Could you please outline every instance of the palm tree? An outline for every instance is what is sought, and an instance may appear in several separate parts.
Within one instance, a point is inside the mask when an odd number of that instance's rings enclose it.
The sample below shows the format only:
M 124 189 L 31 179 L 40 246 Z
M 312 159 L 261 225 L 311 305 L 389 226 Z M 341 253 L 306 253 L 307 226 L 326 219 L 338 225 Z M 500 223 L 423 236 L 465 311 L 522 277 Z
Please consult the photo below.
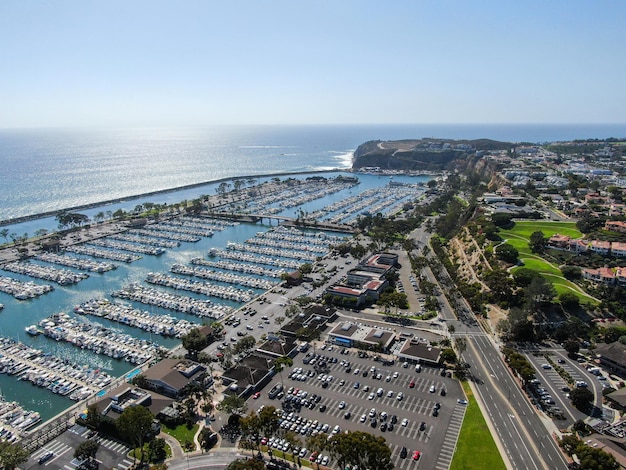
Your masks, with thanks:
M 293 365 L 293 360 L 289 357 L 284 355 L 274 360 L 273 364 L 274 370 L 279 372 L 281 379 L 281 383 L 283 383 L 282 370 L 283 370 L 285 366 L 290 367 Z

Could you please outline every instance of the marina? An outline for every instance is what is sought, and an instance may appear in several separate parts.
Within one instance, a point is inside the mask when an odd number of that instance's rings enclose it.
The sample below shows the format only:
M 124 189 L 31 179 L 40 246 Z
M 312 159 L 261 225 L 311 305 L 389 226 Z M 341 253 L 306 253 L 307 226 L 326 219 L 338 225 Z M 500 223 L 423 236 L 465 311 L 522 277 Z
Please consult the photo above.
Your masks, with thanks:
M 4 440 L 10 443 L 16 442 L 24 433 L 41 422 L 41 418 L 39 413 L 31 410 L 25 410 L 15 401 L 8 402 L 0 397 L 0 424 L 0 439 Z
M 64 285 L 75 284 L 85 279 L 90 276 L 85 273 L 79 273 L 64 269 L 60 269 L 48 266 L 39 265 L 34 263 L 26 262 L 14 262 L 3 265 L 2 269 L 13 273 L 26 275 L 38 279 L 55 282 L 60 285 Z
M 81 304 L 74 308 L 74 312 L 80 315 L 88 315 L 106 319 L 150 332 L 154 334 L 179 338 L 186 334 L 193 328 L 200 325 L 183 319 L 179 319 L 170 315 L 162 315 L 154 314 L 127 306 L 111 302 L 106 299 L 92 299 Z
M 116 265 L 112 264 L 113 263 L 99 262 L 84 258 L 78 258 L 67 255 L 61 255 L 53 253 L 41 253 L 34 257 L 40 261 L 66 266 L 81 270 L 97 273 L 102 273 L 116 269 Z
M 65 248 L 67 252 L 83 255 L 90 256 L 95 258 L 106 259 L 119 262 L 130 263 L 138 260 L 142 258 L 140 255 L 127 253 L 105 249 L 100 249 L 92 246 L 80 245 L 76 245 Z
M 38 387 L 46 388 L 53 393 L 66 396 L 75 401 L 79 401 L 107 386 L 112 381 L 112 377 L 104 371 L 88 368 L 62 360 L 56 357 L 7 338 L 1 337 L 0 342 L 0 373 L 15 376 L 18 381 L 25 380 Z
M 141 364 L 166 352 L 159 345 L 153 342 L 136 338 L 128 334 L 119 333 L 103 325 L 94 322 L 82 321 L 65 313 L 58 313 L 41 321 L 39 325 L 42 329 L 43 335 L 56 341 L 64 341 L 76 347 L 87 350 L 116 359 L 123 359 L 133 364 Z
M 156 256 L 163 254 L 165 252 L 165 248 L 135 243 L 129 243 L 115 240 L 112 236 L 108 238 L 104 239 L 91 240 L 89 244 L 95 245 L 99 247 L 108 248 L 121 251 L 127 251 L 136 254 L 142 254 Z
M 196 316 L 217 320 L 228 314 L 232 313 L 233 308 L 225 305 L 213 305 L 210 300 L 201 300 L 189 297 L 173 294 L 137 284 L 133 284 L 124 287 L 112 293 L 112 296 L 140 303 L 145 305 L 154 306 L 178 312 L 185 313 Z
M 124 374 L 135 364 L 141 364 L 166 353 L 166 349 L 175 346 L 180 337 L 202 321 L 223 319 L 280 282 L 281 275 L 294 271 L 304 263 L 313 263 L 325 255 L 331 246 L 342 242 L 346 235 L 328 233 L 318 230 L 235 221 L 199 214 L 179 214 L 166 215 L 141 227 L 119 225 L 111 235 L 96 236 L 97 226 L 91 228 L 57 253 L 39 252 L 31 262 L 20 261 L 16 265 L 43 267 L 47 273 L 66 272 L 82 279 L 79 284 L 59 284 L 60 288 L 44 287 L 28 279 L 28 271 L 0 277 L 0 287 L 6 307 L 0 319 L 0 333 L 19 339 L 33 349 L 88 370 L 103 370 L 113 378 Z M 254 214 L 258 212 L 310 217 L 315 211 L 357 195 L 351 193 L 357 189 L 365 191 L 389 182 L 366 174 L 358 179 L 331 182 L 326 189 L 323 181 L 296 179 L 297 183 L 275 184 L 244 198 L 236 194 L 224 199 L 216 197 L 219 212 L 235 209 Z M 98 391 L 68 376 L 50 388 L 34 385 L 33 381 L 44 384 L 51 377 L 44 364 L 32 364 L 20 371 L 18 375 L 0 374 L 0 384 L 6 391 L 6 397 L 38 412 L 44 421 L 68 406 L 71 401 L 92 395 Z M 18 393 L 22 383 L 28 383 L 33 391 L 28 394 Z M 43 304 L 35 299 L 46 292 L 51 300 Z M 23 304 L 8 295 L 18 295 L 31 300 Z M 297 200 L 304 205 L 294 206 L 286 202 Z M 10 318 L 20 318 L 18 323 L 10 323 Z M 417 181 L 411 177 L 405 177 L 406 182 Z
M 6 276 L 0 276 L 0 292 L 1 292 L 11 295 L 16 299 L 21 300 L 25 300 L 34 298 L 52 291 L 54 289 L 51 285 L 43 284 L 37 284 L 31 281 L 22 281 Z

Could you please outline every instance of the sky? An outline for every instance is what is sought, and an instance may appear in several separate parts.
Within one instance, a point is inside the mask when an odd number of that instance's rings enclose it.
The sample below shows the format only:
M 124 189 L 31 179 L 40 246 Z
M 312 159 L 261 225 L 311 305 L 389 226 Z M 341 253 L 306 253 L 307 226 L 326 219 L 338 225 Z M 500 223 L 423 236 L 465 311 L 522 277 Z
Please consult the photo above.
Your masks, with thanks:
M 395 0 L 391 1 L 349 0 L 220 0 L 105 0 L 5 0 L 0 3 L 0 128 L 103 126 L 197 126 L 227 124 L 572 123 L 626 123 L 626 2 L 622 0 L 495 0 Z

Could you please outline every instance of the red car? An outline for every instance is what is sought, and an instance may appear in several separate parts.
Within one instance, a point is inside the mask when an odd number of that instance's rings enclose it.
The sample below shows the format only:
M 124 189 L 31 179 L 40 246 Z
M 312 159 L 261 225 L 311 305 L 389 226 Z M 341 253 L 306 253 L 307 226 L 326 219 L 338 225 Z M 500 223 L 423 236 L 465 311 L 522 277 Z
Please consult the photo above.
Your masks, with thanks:
M 415 450 L 412 457 L 414 461 L 418 461 L 420 459 L 421 455 L 420 451 Z
M 409 388 L 413 388 L 415 387 L 415 383 L 416 382 L 412 381 L 409 383 Z
M 257 399 L 259 398 L 261 394 L 260 392 L 256 392 L 253 396 L 253 399 Z

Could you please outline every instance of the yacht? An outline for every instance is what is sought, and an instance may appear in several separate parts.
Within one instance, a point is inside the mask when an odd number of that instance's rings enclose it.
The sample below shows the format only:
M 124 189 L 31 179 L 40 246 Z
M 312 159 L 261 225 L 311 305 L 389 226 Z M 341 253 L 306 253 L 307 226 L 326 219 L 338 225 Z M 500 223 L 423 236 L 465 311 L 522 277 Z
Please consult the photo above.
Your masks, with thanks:
M 40 332 L 37 327 L 36 325 L 31 325 L 26 327 L 25 326 L 25 330 L 29 335 L 36 336 L 40 334 Z

